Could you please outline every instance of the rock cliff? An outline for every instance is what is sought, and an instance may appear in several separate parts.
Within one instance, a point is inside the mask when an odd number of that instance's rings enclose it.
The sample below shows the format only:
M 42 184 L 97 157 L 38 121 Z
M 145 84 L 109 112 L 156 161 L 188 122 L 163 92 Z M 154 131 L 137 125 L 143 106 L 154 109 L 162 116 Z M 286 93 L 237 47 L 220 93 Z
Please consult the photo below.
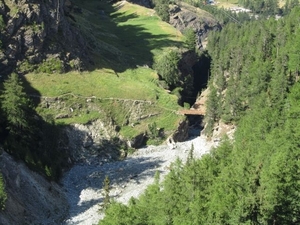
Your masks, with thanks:
M 170 9 L 170 19 L 169 23 L 181 32 L 183 33 L 185 30 L 189 28 L 193 29 L 196 35 L 196 44 L 199 49 L 205 48 L 206 43 L 206 39 L 210 31 L 221 30 L 221 26 L 217 21 L 211 14 L 203 10 L 194 7 L 187 4 L 182 3 L 179 5 L 173 5 Z
M 71 24 L 71 19 L 68 17 L 70 10 L 74 10 L 74 8 L 69 0 L 51 0 L 47 1 L 33 0 L 0 0 L 0 38 L 1 42 L 0 61 L 0 66 L 1 76 L 9 73 L 17 68 L 18 72 L 26 72 L 37 68 L 37 64 L 43 63 L 47 70 L 58 69 L 63 71 L 72 67 L 75 69 L 81 69 L 83 65 L 87 63 L 88 59 L 85 49 L 87 44 L 76 29 Z

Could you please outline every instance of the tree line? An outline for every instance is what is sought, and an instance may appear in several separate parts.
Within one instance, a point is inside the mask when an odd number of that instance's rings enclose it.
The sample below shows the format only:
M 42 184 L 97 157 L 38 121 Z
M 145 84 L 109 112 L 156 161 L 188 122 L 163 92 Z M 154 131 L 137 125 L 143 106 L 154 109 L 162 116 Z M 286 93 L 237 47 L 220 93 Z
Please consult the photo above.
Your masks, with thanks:
M 261 19 L 265 19 L 271 16 L 277 15 L 281 16 L 289 14 L 294 7 L 299 6 L 299 0 L 287 0 L 283 6 L 280 6 L 280 0 L 239 0 L 237 5 L 250 9 L 252 13 L 244 12 L 235 13 L 228 9 L 224 8 L 220 8 L 214 5 L 211 5 L 206 1 L 184 0 L 181 2 L 185 2 L 189 4 L 204 10 L 212 14 L 218 21 L 222 25 L 232 22 L 237 23 L 242 23 L 246 21 Z M 154 0 L 153 2 L 155 11 L 162 20 L 169 23 L 169 4 L 177 4 L 182 1 L 176 0 L 169 1 L 167 0 Z
M 273 15 L 277 14 L 280 15 L 284 15 L 288 14 L 291 10 L 291 9 L 299 5 L 299 1 L 297 0 L 287 0 L 282 8 L 279 5 L 280 1 L 278 0 L 239 0 L 238 3 L 246 8 L 250 9 L 253 13 L 267 15 Z
M 289 89 L 299 78 L 299 54 L 298 50 L 300 46 L 299 37 L 300 33 L 298 28 L 299 8 L 295 8 L 290 15 L 279 20 L 271 19 L 263 21 L 255 21 L 246 23 L 241 26 L 237 24 L 229 24 L 220 32 L 211 33 L 207 49 L 212 58 L 211 73 L 213 74 L 210 80 L 209 86 L 210 92 L 207 104 L 206 123 L 207 121 L 206 133 L 209 134 L 212 130 L 213 124 L 220 119 L 226 123 L 237 123 L 242 118 L 246 111 L 252 110 L 256 105 L 260 95 L 265 95 L 265 103 L 271 106 L 277 106 L 279 111 L 284 105 L 284 101 Z

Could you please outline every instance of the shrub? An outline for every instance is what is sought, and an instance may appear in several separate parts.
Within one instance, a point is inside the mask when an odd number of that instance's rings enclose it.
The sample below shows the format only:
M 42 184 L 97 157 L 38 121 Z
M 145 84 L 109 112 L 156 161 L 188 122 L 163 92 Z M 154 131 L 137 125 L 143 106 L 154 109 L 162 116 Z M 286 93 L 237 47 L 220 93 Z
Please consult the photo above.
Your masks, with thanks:
M 37 73 L 62 73 L 63 71 L 63 63 L 59 60 L 61 59 L 55 58 L 51 58 L 46 60 L 41 64 L 39 66 L 36 70 Z
M 166 22 L 169 22 L 169 4 L 168 0 L 156 0 L 155 3 L 155 8 L 154 8 L 156 12 L 161 19 Z

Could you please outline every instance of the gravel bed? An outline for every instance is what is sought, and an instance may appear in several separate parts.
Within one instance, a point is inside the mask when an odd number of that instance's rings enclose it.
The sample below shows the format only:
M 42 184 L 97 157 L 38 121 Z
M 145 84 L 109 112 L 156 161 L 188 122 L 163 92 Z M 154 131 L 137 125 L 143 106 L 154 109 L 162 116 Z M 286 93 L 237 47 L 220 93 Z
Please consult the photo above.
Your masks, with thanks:
M 156 171 L 160 172 L 162 178 L 168 173 L 170 164 L 175 161 L 177 157 L 185 161 L 192 145 L 194 145 L 194 156 L 199 157 L 209 151 L 216 143 L 208 142 L 205 137 L 199 136 L 184 142 L 173 144 L 157 146 L 149 146 L 139 149 L 133 154 L 127 157 L 126 160 L 105 163 L 101 162 L 89 165 L 85 164 L 78 164 L 65 174 L 62 181 L 65 192 L 70 206 L 69 215 L 65 222 L 66 225 L 80 224 L 85 225 L 97 224 L 100 219 L 104 217 L 103 213 L 99 212 L 101 204 L 103 200 L 103 191 L 102 187 L 105 176 L 108 175 L 111 182 L 111 189 L 110 194 L 113 199 L 126 204 L 131 197 L 138 197 L 144 191 L 146 187 L 154 181 L 154 175 Z

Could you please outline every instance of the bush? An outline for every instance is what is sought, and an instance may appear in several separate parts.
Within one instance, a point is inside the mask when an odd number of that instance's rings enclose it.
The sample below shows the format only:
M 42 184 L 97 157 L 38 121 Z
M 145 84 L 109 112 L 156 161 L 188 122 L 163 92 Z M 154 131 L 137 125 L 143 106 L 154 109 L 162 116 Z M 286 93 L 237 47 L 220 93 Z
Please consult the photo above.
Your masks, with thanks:
M 63 71 L 63 63 L 59 60 L 61 59 L 55 58 L 52 58 L 45 60 L 36 70 L 37 73 L 62 73 Z
M 155 1 L 155 6 L 154 8 L 156 12 L 161 19 L 166 22 L 169 22 L 169 4 L 168 0 L 159 0 Z

